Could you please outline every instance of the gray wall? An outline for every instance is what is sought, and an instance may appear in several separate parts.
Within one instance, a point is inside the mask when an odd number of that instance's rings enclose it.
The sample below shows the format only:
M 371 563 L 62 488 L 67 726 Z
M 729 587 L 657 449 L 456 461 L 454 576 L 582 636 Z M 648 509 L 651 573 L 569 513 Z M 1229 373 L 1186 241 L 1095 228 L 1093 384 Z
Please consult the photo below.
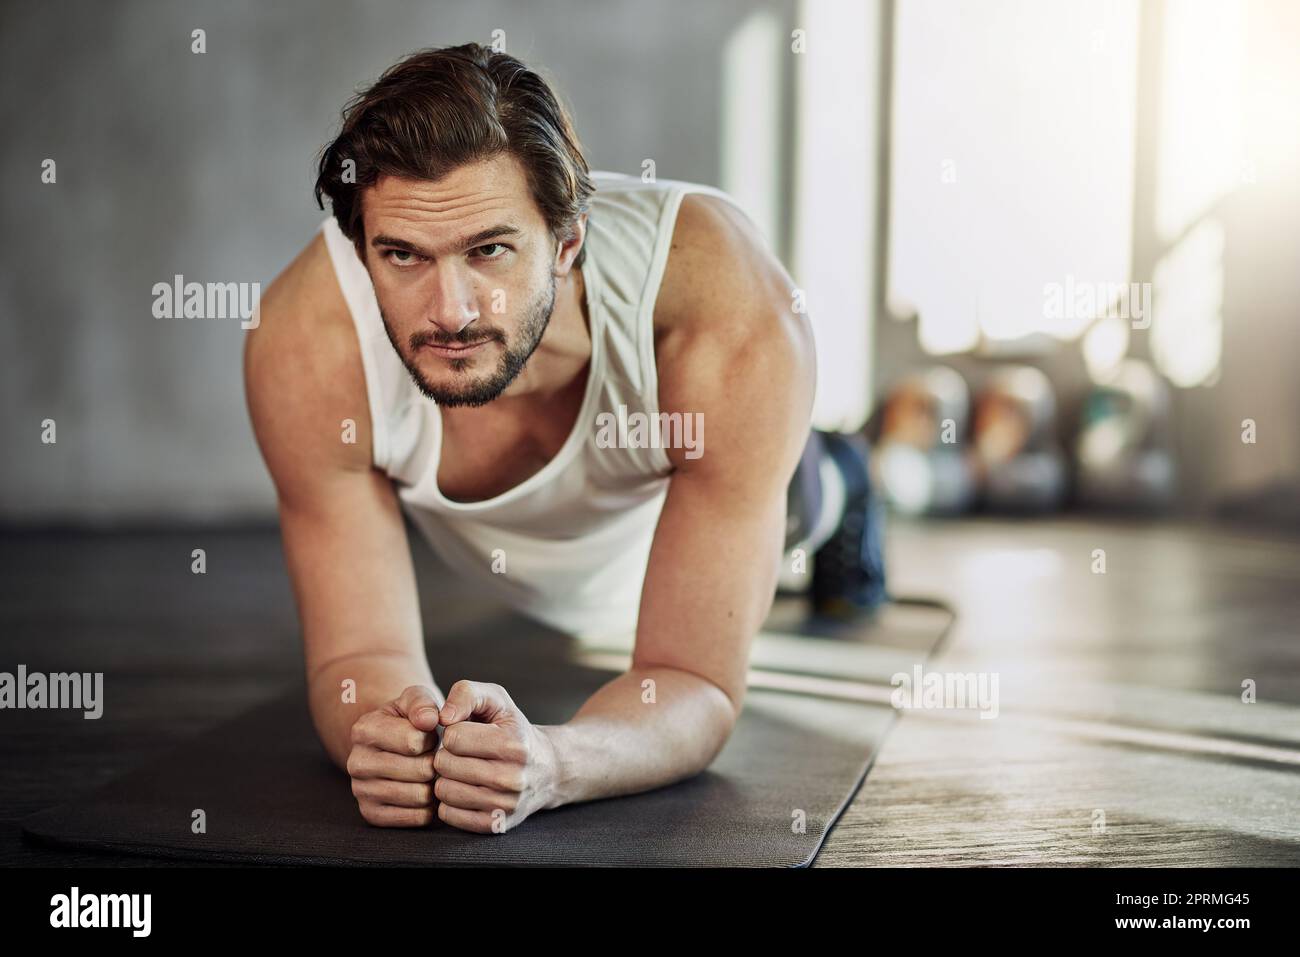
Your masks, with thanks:
M 261 282 L 264 288 L 308 240 L 323 217 L 311 198 L 312 160 L 332 133 L 346 97 L 402 55 L 422 47 L 490 40 L 493 29 L 504 29 L 509 52 L 546 71 L 570 106 L 593 167 L 637 172 L 644 157 L 654 157 L 659 176 L 717 183 L 719 166 L 720 53 L 724 40 L 754 4 L 739 0 L 480 2 L 76 2 L 40 0 L 0 6 L 0 119 L 6 132 L 0 200 L 5 225 L 0 293 L 0 430 L 5 464 L 0 476 L 0 519 L 19 522 L 261 517 L 273 514 L 274 496 L 248 425 L 239 366 L 243 335 L 236 320 L 163 320 L 152 318 L 152 286 L 181 273 L 187 280 Z M 57 184 L 41 184 L 41 163 L 48 157 L 57 162 Z M 56 420 L 57 444 L 41 444 L 41 421 Z M 192 54 L 190 33 L 206 29 L 207 53 Z M 773 2 L 787 16 L 794 4 Z

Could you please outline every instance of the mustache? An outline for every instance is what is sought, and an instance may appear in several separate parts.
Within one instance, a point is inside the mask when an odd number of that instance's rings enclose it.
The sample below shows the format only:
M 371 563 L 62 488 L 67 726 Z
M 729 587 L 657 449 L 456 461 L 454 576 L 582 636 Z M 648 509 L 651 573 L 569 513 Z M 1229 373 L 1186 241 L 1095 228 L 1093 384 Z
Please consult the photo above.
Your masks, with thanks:
M 502 339 L 500 333 L 494 330 L 485 335 L 479 332 L 471 333 L 467 332 L 455 335 L 449 335 L 426 330 L 411 334 L 408 341 L 411 350 L 415 351 L 426 345 L 462 347 L 474 345 L 485 342 Z

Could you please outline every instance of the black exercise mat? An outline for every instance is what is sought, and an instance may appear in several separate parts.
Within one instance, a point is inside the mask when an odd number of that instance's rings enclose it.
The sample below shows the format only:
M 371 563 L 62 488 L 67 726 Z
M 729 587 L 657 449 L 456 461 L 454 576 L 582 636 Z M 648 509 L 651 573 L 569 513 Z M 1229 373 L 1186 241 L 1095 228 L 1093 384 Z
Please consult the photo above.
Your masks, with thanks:
M 166 857 L 287 864 L 482 865 L 804 866 L 811 862 L 832 824 L 857 790 L 896 714 L 888 706 L 755 689 L 748 692 L 744 713 L 728 743 L 709 769 L 685 781 L 652 791 L 539 812 L 505 834 L 482 835 L 458 830 L 436 821 L 426 829 L 373 828 L 360 817 L 346 774 L 328 762 L 312 728 L 302 687 L 207 732 L 158 761 L 123 776 L 81 800 L 36 814 L 23 821 L 25 835 L 37 843 Z M 436 678 L 444 691 L 459 677 L 500 682 L 534 724 L 565 722 L 614 672 L 581 666 L 550 642 L 523 642 L 496 636 L 472 643 L 429 648 Z M 191 813 L 201 807 L 206 813 L 207 833 L 191 834 Z

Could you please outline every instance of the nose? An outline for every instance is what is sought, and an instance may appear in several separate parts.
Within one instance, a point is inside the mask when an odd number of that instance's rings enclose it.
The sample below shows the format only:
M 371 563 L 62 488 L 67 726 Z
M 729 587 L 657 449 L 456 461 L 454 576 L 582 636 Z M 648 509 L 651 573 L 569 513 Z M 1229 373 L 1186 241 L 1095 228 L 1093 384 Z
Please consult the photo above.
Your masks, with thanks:
M 436 270 L 429 318 L 430 322 L 449 335 L 454 336 L 479 317 L 474 284 L 470 278 L 455 268 L 455 264 L 443 264 Z

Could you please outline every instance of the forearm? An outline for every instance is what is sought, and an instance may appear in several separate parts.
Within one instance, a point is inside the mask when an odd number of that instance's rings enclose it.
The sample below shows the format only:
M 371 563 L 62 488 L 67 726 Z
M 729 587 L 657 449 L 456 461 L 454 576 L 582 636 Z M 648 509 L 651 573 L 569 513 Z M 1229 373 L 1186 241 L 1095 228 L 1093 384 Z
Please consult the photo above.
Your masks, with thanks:
M 660 787 L 691 776 L 706 768 L 725 744 L 735 723 L 735 710 L 729 697 L 718 686 L 692 673 L 673 668 L 651 667 L 630 669 L 598 690 L 568 723 L 541 727 L 554 744 L 558 764 L 548 807 L 634 793 Z
M 351 749 L 351 728 L 357 718 L 394 700 L 410 685 L 424 685 L 432 688 L 440 706 L 446 697 L 435 683 L 424 654 L 412 656 L 395 653 L 371 652 L 336 659 L 315 670 L 309 678 L 309 701 L 315 727 L 325 749 L 335 764 L 344 769 Z

